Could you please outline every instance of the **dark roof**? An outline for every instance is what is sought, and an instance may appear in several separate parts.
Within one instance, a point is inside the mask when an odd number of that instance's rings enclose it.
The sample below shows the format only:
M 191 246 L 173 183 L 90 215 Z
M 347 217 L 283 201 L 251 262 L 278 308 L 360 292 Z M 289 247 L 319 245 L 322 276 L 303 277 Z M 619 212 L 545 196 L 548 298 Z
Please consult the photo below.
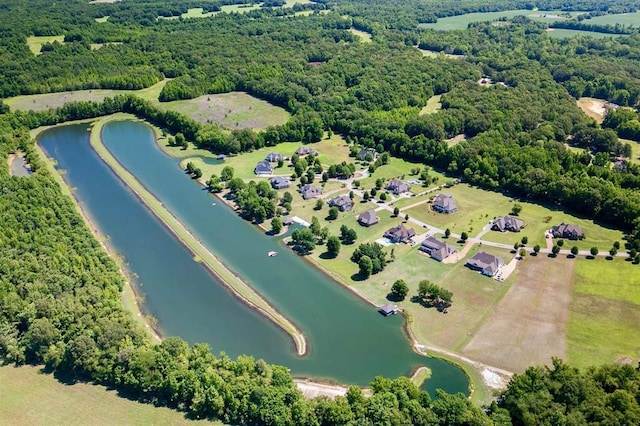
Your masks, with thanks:
M 374 210 L 370 210 L 360 214 L 357 219 L 361 224 L 366 225 L 372 225 L 379 222 L 379 218 Z
M 301 146 L 296 150 L 296 154 L 301 155 L 318 155 L 318 152 L 314 149 L 308 146 Z
M 395 305 L 391 303 L 387 303 L 385 304 L 379 308 L 379 312 L 386 316 L 397 313 L 399 308 Z
M 415 231 L 411 228 L 406 228 L 403 223 L 399 225 L 389 229 L 385 232 L 384 237 L 399 242 L 403 242 L 415 236 Z
M 273 168 L 269 162 L 265 160 L 257 163 L 255 168 L 254 171 L 255 174 L 269 174 L 273 173 Z
M 440 240 L 439 240 L 432 236 L 428 236 L 421 244 L 420 250 L 424 251 L 430 254 L 431 256 L 440 260 L 444 259 L 450 255 L 457 252 L 457 249 Z
M 452 194 L 439 194 L 433 199 L 434 207 L 447 211 L 457 210 L 457 205 L 454 200 Z
M 491 276 L 495 275 L 499 267 L 503 265 L 503 259 L 485 252 L 478 252 L 471 258 L 465 264 L 473 269 L 480 270 L 483 274 Z
M 552 232 L 556 237 L 575 238 L 579 238 L 583 236 L 583 232 L 580 226 L 562 223 L 561 225 L 553 226 L 552 228 Z
M 305 200 L 307 199 L 316 197 L 322 194 L 322 193 L 321 189 L 316 187 L 309 184 L 305 184 L 300 190 L 302 196 Z
M 524 222 L 521 220 L 511 216 L 501 216 L 503 217 L 498 217 L 494 220 L 492 228 L 500 232 L 509 231 L 519 232 L 524 226 Z
M 400 194 L 408 191 L 411 189 L 411 185 L 398 179 L 393 179 L 387 184 L 386 189 L 393 191 L 396 194 Z
M 366 159 L 367 154 L 371 154 L 372 158 L 375 160 L 378 154 L 374 149 L 370 148 L 364 148 L 360 150 L 358 154 L 358 158 L 363 161 Z
M 353 206 L 353 200 L 347 195 L 342 195 L 333 198 L 329 200 L 328 204 L 333 207 L 333 206 L 337 207 L 343 211 L 348 210 L 350 210 Z
M 286 178 L 281 176 L 277 176 L 270 179 L 270 183 L 272 187 L 278 189 L 282 188 L 286 188 L 290 186 L 290 181 Z
M 273 162 L 277 162 L 281 160 L 284 160 L 284 156 L 282 154 L 275 152 L 270 152 L 265 158 L 266 161 Z

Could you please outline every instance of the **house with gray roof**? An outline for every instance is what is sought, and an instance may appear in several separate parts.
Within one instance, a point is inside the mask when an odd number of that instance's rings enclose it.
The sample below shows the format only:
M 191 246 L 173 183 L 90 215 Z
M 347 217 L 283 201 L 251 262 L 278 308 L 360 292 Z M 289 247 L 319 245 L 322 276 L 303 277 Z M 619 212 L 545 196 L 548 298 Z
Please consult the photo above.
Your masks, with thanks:
M 395 305 L 391 303 L 387 303 L 385 304 L 379 308 L 379 311 L 382 315 L 387 316 L 395 314 L 397 314 L 399 310 L 399 308 Z
M 305 145 L 300 147 L 294 152 L 299 156 L 303 156 L 308 155 L 318 156 L 318 152 L 314 149 L 308 146 Z
M 480 271 L 484 275 L 491 277 L 493 277 L 504 264 L 504 263 L 501 257 L 495 256 L 485 252 L 478 252 L 471 258 L 466 262 L 466 266 L 473 270 Z
M 397 195 L 410 191 L 411 187 L 411 185 L 398 179 L 393 179 L 387 184 L 386 189 L 391 191 L 393 194 Z
M 415 231 L 411 228 L 406 228 L 403 223 L 397 226 L 389 229 L 385 232 L 384 237 L 391 241 L 393 243 L 399 243 L 406 242 L 411 239 L 415 235 Z
M 259 176 L 262 175 L 269 175 L 273 173 L 273 167 L 270 163 L 270 162 L 265 160 L 257 163 L 255 169 L 254 168 L 254 173 Z
M 270 179 L 270 183 L 273 189 L 281 189 L 288 188 L 290 187 L 290 183 L 289 179 L 286 178 L 281 176 L 277 176 Z
M 328 201 L 329 207 L 337 207 L 341 212 L 350 211 L 353 207 L 354 203 L 352 199 L 347 195 L 338 196 L 333 198 Z
M 437 212 L 450 214 L 456 212 L 458 209 L 457 205 L 454 200 L 452 194 L 440 194 L 433 198 L 433 210 L 437 211 Z
M 313 198 L 315 198 L 321 195 L 322 195 L 322 190 L 310 184 L 307 184 L 302 187 L 301 186 L 300 192 L 303 198 L 303 199 L 307 200 Z
M 433 258 L 439 261 L 445 260 L 448 256 L 458 252 L 456 248 L 432 236 L 428 236 L 422 243 L 419 250 L 428 254 Z
M 285 161 L 284 160 L 284 156 L 280 153 L 275 152 L 271 152 L 265 157 L 265 161 L 274 162 L 278 162 L 281 160 Z
M 374 161 L 375 161 L 378 155 L 378 154 L 374 149 L 370 148 L 364 148 L 360 150 L 358 154 L 358 158 L 362 161 L 366 161 L 367 155 L 370 154 L 373 162 Z
M 357 219 L 360 224 L 367 227 L 375 224 L 379 222 L 380 218 L 379 218 L 374 210 L 369 210 L 360 214 Z
M 519 232 L 525 225 L 523 221 L 514 217 L 510 216 L 501 216 L 494 219 L 491 229 L 501 232 L 511 231 L 512 232 Z
M 572 240 L 584 239 L 584 235 L 580 226 L 563 223 L 552 227 L 551 234 L 556 238 L 564 238 Z

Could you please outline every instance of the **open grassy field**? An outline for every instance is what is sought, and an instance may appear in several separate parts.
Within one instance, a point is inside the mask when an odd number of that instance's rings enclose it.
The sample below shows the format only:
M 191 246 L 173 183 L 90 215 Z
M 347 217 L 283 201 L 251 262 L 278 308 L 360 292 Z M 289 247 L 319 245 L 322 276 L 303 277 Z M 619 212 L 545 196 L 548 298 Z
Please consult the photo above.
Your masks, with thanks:
M 550 37 L 559 38 L 569 38 L 577 36 L 583 36 L 590 37 L 598 39 L 603 38 L 616 37 L 620 37 L 620 34 L 612 34 L 596 32 L 579 30 L 565 29 L 547 29 L 548 33 Z
M 610 14 L 594 17 L 588 20 L 584 21 L 589 24 L 598 25 L 611 25 L 622 24 L 620 25 L 639 27 L 640 25 L 640 12 L 636 12 L 634 13 Z
M 464 58 L 464 55 L 446 54 L 443 52 L 438 52 L 417 47 L 416 47 L 422 54 L 423 57 L 435 58 L 439 58 L 456 59 Z
M 213 122 L 230 129 L 240 129 L 244 128 L 263 129 L 271 125 L 280 125 L 287 122 L 290 115 L 286 110 L 254 97 L 244 92 L 232 92 L 220 94 L 202 96 L 192 99 L 167 102 L 158 105 L 163 108 L 180 112 L 201 123 Z
M 245 13 L 262 8 L 263 2 L 253 4 L 244 4 L 222 5 L 219 12 L 204 12 L 202 7 L 193 8 L 189 8 L 186 13 L 182 14 L 180 17 L 184 19 L 195 18 L 204 18 L 214 16 L 220 13 Z M 281 8 L 290 8 L 297 4 L 306 4 L 312 2 L 309 0 L 286 0 L 285 5 Z M 170 17 L 158 17 L 161 19 L 178 19 L 177 15 Z
M 498 12 L 476 13 L 472 13 L 444 18 L 440 18 L 436 23 L 429 23 L 419 24 L 420 27 L 438 30 L 453 30 L 466 29 L 468 24 L 473 22 L 494 21 L 500 18 L 512 18 L 519 15 L 527 16 L 530 19 L 542 22 L 550 23 L 564 18 L 558 15 L 558 11 L 535 11 L 524 9 L 520 10 L 513 10 Z M 571 12 L 572 16 L 578 14 L 578 12 Z
M 570 308 L 567 349 L 569 361 L 580 367 L 596 364 L 614 362 L 627 357 L 632 358 L 634 363 L 640 358 L 640 328 L 640 286 L 639 288 L 640 267 L 622 259 L 607 261 L 603 259 L 576 262 L 573 295 Z
M 429 204 L 423 204 L 403 211 L 412 217 L 443 229 L 450 228 L 452 232 L 457 233 L 465 231 L 471 236 L 478 234 L 489 221 L 495 217 L 509 214 L 514 203 L 519 203 L 523 208 L 519 216 L 525 223 L 526 227 L 519 233 L 502 233 L 491 231 L 484 235 L 483 239 L 499 243 L 512 244 L 524 236 L 528 237 L 528 245 L 532 246 L 536 244 L 545 247 L 544 231 L 563 222 L 581 226 L 587 238 L 581 241 L 565 241 L 565 248 L 569 248 L 575 245 L 581 250 L 585 250 L 595 246 L 602 250 L 609 250 L 615 241 L 622 241 L 623 232 L 598 225 L 591 220 L 579 218 L 570 214 L 544 206 L 523 201 L 515 200 L 497 192 L 487 191 L 464 184 L 459 184 L 436 192 L 449 193 L 453 195 L 459 208 L 458 212 L 448 215 L 431 211 Z
M 27 44 L 31 52 L 35 55 L 40 55 L 42 46 L 47 43 L 52 43 L 56 41 L 60 43 L 64 43 L 64 35 L 59 35 L 57 36 L 31 36 L 27 38 Z
M 549 259 L 545 257 L 530 257 L 518 262 L 518 267 L 509 279 L 512 283 L 504 297 L 490 312 L 475 331 L 473 337 L 462 351 L 466 355 L 492 365 L 500 366 L 511 371 L 520 372 L 528 365 L 550 364 L 552 356 L 566 357 L 566 343 L 568 312 L 570 302 L 574 263 L 567 259 Z
M 442 95 L 437 95 L 433 96 L 428 100 L 426 105 L 422 109 L 419 114 L 422 115 L 435 113 L 441 109 L 442 105 L 440 101 Z
M 116 392 L 101 386 L 83 383 L 69 385 L 56 380 L 52 375 L 43 373 L 39 367 L 23 366 L 18 368 L 3 365 L 0 369 L 0 393 L 2 400 L 0 407 L 0 416 L 3 425 L 105 425 L 109 424 L 130 425 L 166 425 L 211 424 L 204 421 L 195 421 L 184 418 L 184 414 L 170 409 L 141 403 L 120 397 Z
M 604 106 L 606 102 L 605 100 L 595 98 L 587 97 L 580 97 L 576 102 L 579 108 L 581 108 L 586 115 L 595 119 L 598 123 L 602 123 L 603 119 L 606 114 L 606 109 Z
M 107 22 L 110 16 L 102 16 L 104 17 L 96 18 L 95 17 L 95 21 L 98 23 L 103 23 Z
M 361 42 L 367 43 L 371 42 L 371 34 L 367 32 L 355 29 L 356 28 L 350 28 L 348 31 L 355 35 L 359 37 Z
M 639 164 L 640 160 L 640 143 L 639 143 L 635 141 L 624 139 L 620 139 L 618 140 L 622 143 L 628 143 L 631 145 L 632 149 L 632 154 L 630 159 L 629 160 Z

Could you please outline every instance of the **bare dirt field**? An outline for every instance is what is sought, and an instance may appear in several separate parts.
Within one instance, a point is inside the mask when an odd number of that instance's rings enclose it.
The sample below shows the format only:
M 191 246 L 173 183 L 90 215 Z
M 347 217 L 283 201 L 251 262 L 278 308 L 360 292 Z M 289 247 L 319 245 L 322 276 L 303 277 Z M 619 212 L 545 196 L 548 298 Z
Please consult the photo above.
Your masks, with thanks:
M 577 104 L 583 111 L 587 115 L 595 119 L 598 123 L 602 123 L 603 119 L 606 114 L 606 109 L 604 106 L 606 101 L 600 99 L 584 97 L 577 100 Z
M 517 372 L 522 371 L 524 365 L 532 365 L 549 364 L 553 356 L 566 357 L 566 347 L 567 325 L 573 275 L 575 262 L 568 259 L 549 259 L 545 256 L 525 258 L 516 270 L 517 280 L 512 286 L 493 312 L 479 328 L 472 339 L 462 351 L 465 355 L 491 365 Z

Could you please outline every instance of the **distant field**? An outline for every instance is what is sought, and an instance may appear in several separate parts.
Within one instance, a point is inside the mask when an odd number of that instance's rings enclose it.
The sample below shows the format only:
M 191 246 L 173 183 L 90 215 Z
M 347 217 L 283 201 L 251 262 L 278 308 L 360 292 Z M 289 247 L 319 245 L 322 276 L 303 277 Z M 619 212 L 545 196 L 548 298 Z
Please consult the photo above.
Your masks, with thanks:
M 34 55 L 38 55 L 41 54 L 41 49 L 43 45 L 48 43 L 52 43 L 56 41 L 60 43 L 64 43 L 64 35 L 57 36 L 31 36 L 27 38 L 27 44 L 29 48 Z
M 583 36 L 595 38 L 597 39 L 611 37 L 618 37 L 622 35 L 618 34 L 612 34 L 596 32 L 579 30 L 565 29 L 548 29 L 547 33 L 550 37 L 559 38 L 569 38 L 577 36 Z
M 60 107 L 68 102 L 91 101 L 99 102 L 108 97 L 112 97 L 120 94 L 131 93 L 149 101 L 161 108 L 180 112 L 201 123 L 212 122 L 231 129 L 249 128 L 263 129 L 270 125 L 284 124 L 289 120 L 289 114 L 286 110 L 272 105 L 265 101 L 255 98 L 245 92 L 235 92 L 213 95 L 206 95 L 194 99 L 160 103 L 157 98 L 168 80 L 164 80 L 148 88 L 134 91 L 102 89 L 85 90 L 18 96 L 3 100 L 13 110 L 37 111 Z
M 635 364 L 640 356 L 640 348 L 637 344 L 640 339 L 640 289 L 638 282 L 640 267 L 622 259 L 608 261 L 602 258 L 577 262 L 574 281 L 573 298 L 570 309 L 570 318 L 568 330 L 568 360 L 578 367 L 618 361 L 624 358 L 631 358 Z
M 615 14 L 609 15 L 605 15 L 596 17 L 583 21 L 588 24 L 603 25 L 614 25 L 619 24 L 627 26 L 631 26 L 640 27 L 640 12 L 636 12 L 634 13 Z
M 422 49 L 418 47 L 415 47 L 422 53 L 423 57 L 437 58 L 441 57 L 448 58 L 464 58 L 464 55 L 446 54 L 443 52 L 438 52 L 430 50 Z
M 420 115 L 431 114 L 436 112 L 440 110 L 442 106 L 441 102 L 440 101 L 442 95 L 435 95 L 430 98 L 420 112 Z
M 361 42 L 367 43 L 371 42 L 371 34 L 367 32 L 358 30 L 351 27 L 348 31 L 357 36 L 360 38 Z
M 639 143 L 635 141 L 623 139 L 618 140 L 622 143 L 628 143 L 631 145 L 632 149 L 632 155 L 630 159 L 632 161 L 636 162 L 636 163 L 640 162 L 640 143 Z
M 286 123 L 290 116 L 288 112 L 281 108 L 243 92 L 232 92 L 213 95 L 206 95 L 193 99 L 168 102 L 159 104 L 163 108 L 170 109 L 184 114 L 201 123 L 213 122 L 230 129 L 239 129 L 244 128 L 263 129 L 270 125 L 280 125 Z
M 109 16 L 102 16 L 104 17 L 96 18 L 95 17 L 95 21 L 99 23 L 102 23 L 107 22 L 108 18 L 109 20 Z
M 263 2 L 250 5 L 243 4 L 225 5 L 221 6 L 219 12 L 204 12 L 202 7 L 188 9 L 187 13 L 181 15 L 182 19 L 195 18 L 204 18 L 216 15 L 220 13 L 245 13 L 262 8 Z M 309 0 L 286 0 L 285 5 L 281 8 L 290 8 L 297 4 L 306 4 L 312 2 Z M 176 15 L 171 17 L 159 17 L 162 19 L 178 19 Z M 313 12 L 310 10 L 309 14 Z
M 576 102 L 579 108 L 581 108 L 584 113 L 590 117 L 594 118 L 598 123 L 602 123 L 607 110 L 604 106 L 606 102 L 605 100 L 595 98 L 587 97 L 580 97 Z
M 419 27 L 437 30 L 457 30 L 467 28 L 468 24 L 473 22 L 494 21 L 500 18 L 512 18 L 519 15 L 523 15 L 533 20 L 550 23 L 559 20 L 565 19 L 558 15 L 562 12 L 554 11 L 534 11 L 525 9 L 523 10 L 512 10 L 500 12 L 476 13 L 472 13 L 444 18 L 440 18 L 436 23 L 427 23 L 419 24 Z M 573 16 L 580 12 L 571 12 Z
M 2 401 L 0 405 L 0 416 L 3 425 L 98 425 L 103 424 L 136 425 L 174 425 L 205 424 L 205 421 L 194 421 L 186 419 L 183 413 L 133 401 L 118 396 L 117 392 L 96 385 L 81 383 L 70 385 L 59 382 L 51 374 L 43 374 L 40 368 L 28 366 L 16 368 L 12 366 L 2 366 L 0 370 L 0 377 Z

